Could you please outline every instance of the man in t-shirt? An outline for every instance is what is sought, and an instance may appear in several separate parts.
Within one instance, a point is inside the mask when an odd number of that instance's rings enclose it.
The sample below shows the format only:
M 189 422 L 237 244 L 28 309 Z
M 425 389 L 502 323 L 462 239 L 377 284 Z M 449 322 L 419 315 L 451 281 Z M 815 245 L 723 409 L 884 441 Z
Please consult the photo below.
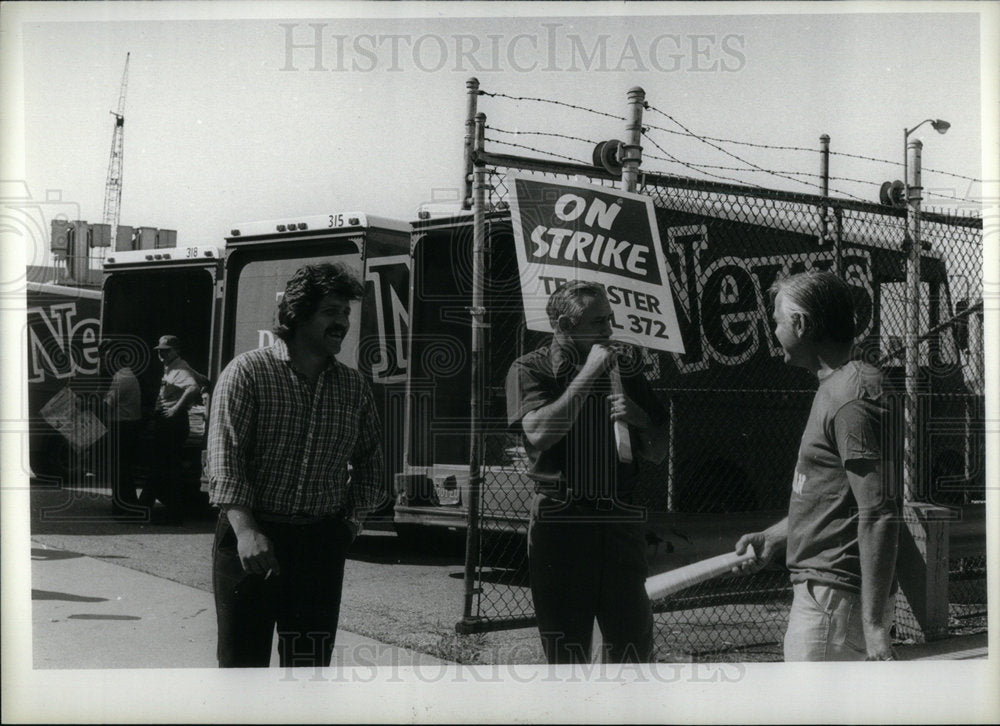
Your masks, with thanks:
M 638 465 L 619 461 L 613 430 L 616 420 L 628 424 L 635 454 L 660 462 L 666 453 L 665 425 L 668 417 L 634 359 L 623 355 L 623 348 L 610 342 L 612 311 L 602 286 L 573 280 L 559 287 L 548 300 L 547 313 L 555 333 L 550 344 L 515 360 L 508 373 L 506 383 L 508 422 L 523 438 L 536 491 L 531 508 L 528 537 L 531 592 L 544 651 L 549 663 L 589 663 L 594 619 L 600 626 L 608 662 L 649 662 L 653 649 L 651 608 L 644 586 L 647 573 L 642 509 L 629 503 Z M 609 371 L 618 364 L 624 393 L 613 393 Z
M 786 363 L 815 372 L 820 382 L 801 441 L 793 480 L 788 517 L 764 531 L 743 535 L 735 546 L 740 555 L 752 544 L 758 557 L 746 569 L 760 569 L 784 547 L 794 595 L 784 642 L 785 661 L 892 660 L 890 629 L 893 613 L 900 502 L 892 488 L 891 457 L 884 446 L 883 429 L 886 413 L 880 371 L 869 364 L 850 359 L 856 324 L 851 286 L 831 272 L 810 272 L 779 280 L 772 288 L 777 337 Z
M 136 518 L 145 514 L 139 505 L 133 475 L 133 470 L 142 424 L 141 394 L 139 382 L 128 364 L 130 349 L 125 344 L 115 345 L 110 339 L 104 339 L 97 345 L 102 376 L 110 376 L 110 382 L 103 398 L 105 421 L 109 432 L 107 439 L 108 468 L 112 491 L 112 514 L 117 517 Z
M 180 355 L 180 339 L 174 335 L 163 335 L 155 348 L 164 368 L 153 417 L 153 462 L 152 487 L 144 490 L 139 502 L 151 508 L 158 498 L 167 508 L 166 520 L 168 524 L 180 525 L 183 520 L 183 494 L 181 482 L 181 462 L 183 454 L 183 446 L 190 432 L 188 411 L 200 398 L 202 388 L 208 384 L 208 379 L 193 369 Z

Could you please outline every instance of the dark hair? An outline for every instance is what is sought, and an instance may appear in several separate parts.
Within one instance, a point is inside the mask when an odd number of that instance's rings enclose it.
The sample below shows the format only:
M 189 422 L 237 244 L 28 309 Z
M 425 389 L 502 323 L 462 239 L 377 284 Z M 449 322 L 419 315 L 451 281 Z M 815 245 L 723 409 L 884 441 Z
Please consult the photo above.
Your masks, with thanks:
M 565 314 L 576 325 L 590 300 L 597 296 L 602 296 L 606 294 L 603 287 L 596 283 L 577 280 L 571 280 L 560 285 L 551 295 L 547 303 L 546 312 L 552 326 L 556 330 L 559 317 Z
M 853 341 L 856 330 L 854 297 L 850 285 L 832 272 L 809 271 L 777 280 L 770 289 L 773 299 L 781 292 L 791 309 L 802 315 L 806 323 L 806 332 L 810 339 L 819 342 L 826 340 L 847 345 Z
M 348 300 L 360 300 L 364 291 L 362 283 L 340 263 L 323 263 L 314 265 L 306 265 L 297 270 L 287 284 L 278 308 L 278 322 L 273 331 L 278 337 L 287 342 L 293 335 L 299 322 L 306 320 L 314 314 L 325 297 L 331 294 L 336 294 Z

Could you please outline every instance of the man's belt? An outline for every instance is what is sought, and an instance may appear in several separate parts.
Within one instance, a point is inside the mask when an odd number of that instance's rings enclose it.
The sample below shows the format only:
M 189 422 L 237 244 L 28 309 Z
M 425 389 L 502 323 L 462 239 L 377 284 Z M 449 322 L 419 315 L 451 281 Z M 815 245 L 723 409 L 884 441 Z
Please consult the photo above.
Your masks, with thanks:
M 287 514 L 263 512 L 253 511 L 254 518 L 261 521 L 272 523 L 298 525 L 309 525 L 336 519 L 341 519 L 345 517 L 345 510 L 341 508 L 332 513 L 316 515 L 316 514 L 301 513 Z

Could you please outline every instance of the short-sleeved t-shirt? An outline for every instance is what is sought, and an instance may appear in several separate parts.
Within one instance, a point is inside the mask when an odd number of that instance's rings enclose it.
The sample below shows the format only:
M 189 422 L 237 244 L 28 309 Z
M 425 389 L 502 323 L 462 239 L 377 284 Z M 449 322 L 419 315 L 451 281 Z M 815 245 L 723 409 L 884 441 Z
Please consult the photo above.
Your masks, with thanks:
M 786 561 L 794 583 L 814 580 L 860 592 L 861 578 L 857 524 L 859 507 L 896 506 L 888 487 L 891 481 L 891 451 L 884 447 L 882 435 L 888 413 L 879 369 L 859 361 L 851 361 L 821 379 L 801 441 L 793 482 L 789 511 Z M 860 501 L 850 486 L 844 463 L 851 460 L 875 460 L 883 463 L 881 491 L 859 492 Z
M 138 421 L 142 417 L 140 385 L 130 367 L 123 367 L 114 373 L 109 389 L 104 399 L 108 407 L 109 420 L 126 421 Z
M 189 390 L 199 390 L 208 379 L 198 373 L 183 359 L 178 358 L 173 361 L 164 372 L 161 381 L 161 385 L 156 405 L 156 412 L 164 411 L 177 403 Z M 188 407 L 195 402 L 193 400 L 189 402 Z
M 611 392 L 610 378 L 606 374 L 594 383 L 585 397 L 577 419 L 564 438 L 545 451 L 538 450 L 522 435 L 528 460 L 528 475 L 534 480 L 539 491 L 555 491 L 582 499 L 615 499 L 627 502 L 638 471 L 638 462 L 622 463 L 618 459 L 607 397 Z M 511 428 L 522 433 L 521 421 L 526 414 L 556 401 L 579 372 L 556 343 L 549 344 L 517 359 L 509 369 L 506 381 L 508 421 Z M 667 413 L 637 366 L 621 366 L 620 370 L 624 393 L 645 410 L 656 426 L 667 421 Z

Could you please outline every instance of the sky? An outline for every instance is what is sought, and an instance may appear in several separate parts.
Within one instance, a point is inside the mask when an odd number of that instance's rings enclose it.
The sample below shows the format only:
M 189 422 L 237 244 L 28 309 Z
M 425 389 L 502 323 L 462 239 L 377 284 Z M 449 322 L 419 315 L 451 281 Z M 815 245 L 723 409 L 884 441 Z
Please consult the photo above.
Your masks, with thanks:
M 880 183 L 902 177 L 903 130 L 927 118 L 946 118 L 953 127 L 942 137 L 925 124 L 913 137 L 924 139 L 925 205 L 978 209 L 983 173 L 980 22 L 977 14 L 935 5 L 916 6 L 949 12 L 904 12 L 901 5 L 740 6 L 732 7 L 655 4 L 524 5 L 518 18 L 503 5 L 317 3 L 257 6 L 192 3 L 57 3 L 58 13 L 42 6 L 20 28 L 20 68 L 5 67 L 5 78 L 22 77 L 21 151 L 8 165 L 3 179 L 23 179 L 32 198 L 95 223 L 102 220 L 113 127 L 126 54 L 130 54 L 126 103 L 121 224 L 177 229 L 179 244 L 220 244 L 229 230 L 244 222 L 351 210 L 412 221 L 423 203 L 455 198 L 461 179 L 467 78 L 477 76 L 486 92 L 553 100 L 602 112 L 598 114 L 554 104 L 481 95 L 478 108 L 487 114 L 487 148 L 521 155 L 590 160 L 593 142 L 625 136 L 624 122 L 601 114 L 624 115 L 628 88 L 642 86 L 648 102 L 644 169 L 818 194 L 819 136 L 831 135 L 833 194 L 876 202 Z M 45 243 L 28 250 L 29 264 L 48 261 Z M 680 133 L 681 125 L 696 136 L 726 140 L 706 142 Z M 789 148 L 793 151 L 739 145 L 732 141 Z M 538 152 L 496 142 L 509 140 Z M 752 172 L 754 165 L 780 174 Z
M 650 105 L 643 122 L 651 129 L 643 169 L 716 178 L 664 160 L 668 154 L 691 165 L 745 167 L 750 163 L 784 176 L 718 169 L 707 170 L 731 180 L 808 193 L 818 189 L 786 178 L 816 180 L 820 134 L 830 134 L 833 195 L 876 201 L 880 183 L 902 178 L 903 131 L 928 118 L 942 118 L 952 123 L 945 136 L 925 125 L 913 135 L 923 140 L 927 204 L 977 211 L 983 198 L 994 235 L 996 224 L 998 69 L 996 3 L 3 3 L 1 104 L 4 268 L 0 286 L 5 311 L 12 309 L 8 293 L 23 291 L 23 264 L 47 264 L 47 234 L 10 223 L 20 206 L 36 205 L 46 219 L 58 215 L 101 222 L 114 119 L 126 54 L 129 53 L 121 223 L 178 230 L 178 244 L 223 244 L 225 235 L 241 223 L 350 211 L 413 220 L 422 204 L 455 198 L 462 176 L 466 79 L 476 75 L 486 92 L 546 99 L 581 107 L 481 96 L 478 109 L 488 115 L 487 149 L 540 157 L 545 154 L 495 143 L 499 138 L 587 162 L 593 142 L 623 136 L 627 89 L 642 86 Z M 351 689 L 297 683 L 294 697 L 246 687 L 247 680 L 207 680 L 221 701 L 237 711 L 199 711 L 208 700 L 178 699 L 174 695 L 199 693 L 206 675 L 171 674 L 175 688 L 146 693 L 149 677 L 133 671 L 62 676 L 35 672 L 23 693 L 62 695 L 51 704 L 72 717 L 75 698 L 102 703 L 101 693 L 141 692 L 162 718 L 180 718 L 178 708 L 193 708 L 194 718 L 271 717 L 282 709 L 317 703 L 317 718 L 376 718 L 387 703 L 397 719 L 463 721 L 476 703 L 502 709 L 480 719 L 779 720 L 774 704 L 803 705 L 797 721 L 824 699 L 803 699 L 802 693 L 825 693 L 823 673 L 784 677 L 762 668 L 730 685 L 644 683 L 625 694 L 611 683 L 607 689 L 563 692 L 534 684 L 470 702 L 465 689 L 458 698 L 445 683 Z M 827 704 L 832 710 L 812 720 L 949 720 L 958 706 L 945 689 L 987 689 L 979 671 L 935 667 L 907 684 L 907 704 L 877 691 L 880 680 L 851 676 L 861 691 L 870 688 L 862 715 L 845 709 L 857 704 Z M 25 522 L 5 521 L 4 561 L 26 561 L 28 539 Z M 3 387 L 20 385 L 18 337 L 4 337 Z M 30 617 L 27 588 L 4 601 L 4 618 Z M 680 124 L 711 143 L 669 132 Z M 4 506 L 9 512 L 16 492 L 4 481 Z M 921 701 L 911 682 L 934 682 Z M 987 264 L 987 285 L 996 290 L 996 270 Z M 268 711 L 239 711 L 256 704 Z

